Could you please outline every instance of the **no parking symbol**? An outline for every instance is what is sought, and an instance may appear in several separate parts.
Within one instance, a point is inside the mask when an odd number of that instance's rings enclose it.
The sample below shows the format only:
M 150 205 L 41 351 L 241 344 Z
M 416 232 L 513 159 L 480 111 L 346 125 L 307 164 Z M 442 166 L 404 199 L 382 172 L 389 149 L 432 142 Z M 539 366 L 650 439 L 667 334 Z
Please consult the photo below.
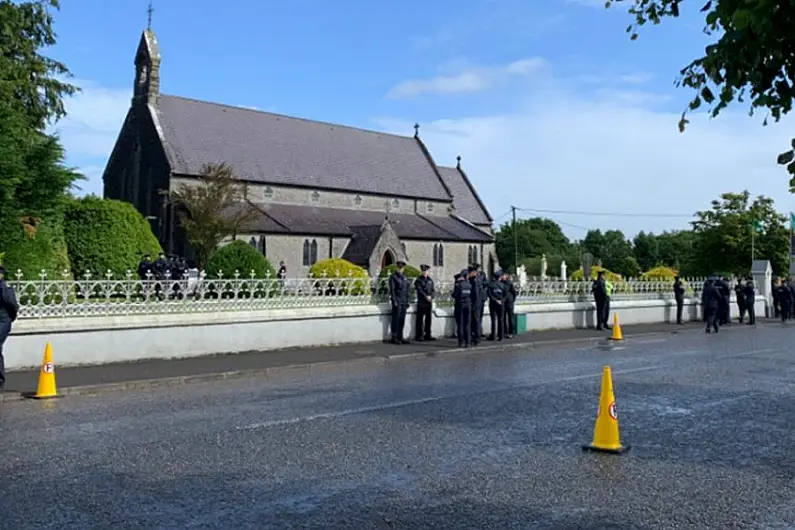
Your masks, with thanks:
M 614 403 L 613 401 L 609 406 L 608 410 L 609 414 L 612 419 L 617 421 L 618 420 L 615 401 Z
M 50 374 L 54 372 L 54 364 L 51 362 L 47 362 L 43 364 L 42 371 L 47 374 Z

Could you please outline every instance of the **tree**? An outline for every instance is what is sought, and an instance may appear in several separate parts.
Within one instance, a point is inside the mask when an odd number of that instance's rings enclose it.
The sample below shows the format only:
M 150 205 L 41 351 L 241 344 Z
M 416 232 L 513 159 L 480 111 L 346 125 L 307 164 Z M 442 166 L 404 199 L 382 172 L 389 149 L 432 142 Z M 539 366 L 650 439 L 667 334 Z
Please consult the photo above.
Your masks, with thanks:
M 656 236 L 652 233 L 646 233 L 642 230 L 634 238 L 632 244 L 633 250 L 633 254 L 638 264 L 643 271 L 647 271 L 660 263 L 659 250 L 659 245 Z
M 584 251 L 590 253 L 593 257 L 596 264 L 599 260 L 604 267 L 619 274 L 627 276 L 631 276 L 631 272 L 638 266 L 636 262 L 631 263 L 626 259 L 633 256 L 631 244 L 620 230 L 608 230 L 603 233 L 599 229 L 588 231 L 585 238 L 581 243 Z M 629 265 L 631 270 L 624 270 Z
M 222 241 L 243 231 L 258 214 L 257 210 L 245 200 L 246 186 L 237 179 L 232 168 L 224 163 L 204 165 L 201 172 L 201 181 L 195 185 L 183 184 L 172 195 L 172 201 L 179 212 L 180 224 L 196 254 L 197 267 L 202 268 L 206 265 L 208 259 Z
M 711 210 L 696 212 L 696 220 L 692 222 L 698 249 L 695 262 L 701 276 L 715 272 L 747 275 L 750 271 L 752 259 L 752 246 L 756 259 L 769 259 L 775 274 L 782 274 L 788 269 L 789 233 L 785 217 L 777 213 L 772 199 L 760 196 L 750 203 L 750 193 L 745 191 L 741 193 L 725 193 L 720 196 L 720 200 L 713 200 Z
M 682 69 L 677 84 L 695 90 L 695 95 L 680 120 L 679 127 L 683 132 L 688 122 L 686 112 L 698 109 L 704 104 L 708 105 L 710 116 L 715 117 L 732 102 L 748 103 L 752 115 L 755 109 L 764 108 L 776 122 L 792 110 L 795 81 L 795 55 L 790 52 L 795 46 L 795 36 L 792 31 L 792 22 L 795 18 L 795 4 L 791 2 L 775 1 L 706 0 L 701 10 L 705 21 L 704 32 L 716 40 L 706 47 L 704 53 Z M 606 7 L 624 2 L 630 3 L 629 13 L 635 18 L 635 22 L 626 28 L 632 40 L 638 39 L 638 28 L 649 23 L 657 25 L 666 18 L 679 18 L 681 0 L 606 0 Z M 789 189 L 795 193 L 795 149 L 779 155 L 778 162 L 785 165 L 792 176 Z
M 520 263 L 529 258 L 539 258 L 543 255 L 552 256 L 563 256 L 569 250 L 570 242 L 558 224 L 549 219 L 542 218 L 516 220 L 517 248 L 515 253 L 514 246 L 513 223 L 508 221 L 501 226 L 495 237 L 495 243 L 498 260 L 503 268 L 514 271 L 516 266 L 515 259 L 517 253 Z

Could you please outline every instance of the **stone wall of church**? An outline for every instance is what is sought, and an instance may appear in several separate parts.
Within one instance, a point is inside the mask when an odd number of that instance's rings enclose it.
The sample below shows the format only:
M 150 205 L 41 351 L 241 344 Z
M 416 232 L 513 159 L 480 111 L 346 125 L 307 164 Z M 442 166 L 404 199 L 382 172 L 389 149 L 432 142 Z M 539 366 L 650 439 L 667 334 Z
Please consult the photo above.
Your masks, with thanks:
M 375 195 L 351 193 L 290 187 L 286 186 L 271 186 L 255 184 L 248 184 L 247 196 L 249 200 L 256 203 L 266 203 L 270 202 L 295 205 L 350 209 L 361 209 L 371 211 L 385 212 L 388 206 L 390 212 L 411 214 L 418 213 L 429 216 L 448 216 L 450 203 Z M 171 189 L 176 190 L 182 185 L 194 186 L 201 182 L 197 179 L 176 177 L 172 181 Z

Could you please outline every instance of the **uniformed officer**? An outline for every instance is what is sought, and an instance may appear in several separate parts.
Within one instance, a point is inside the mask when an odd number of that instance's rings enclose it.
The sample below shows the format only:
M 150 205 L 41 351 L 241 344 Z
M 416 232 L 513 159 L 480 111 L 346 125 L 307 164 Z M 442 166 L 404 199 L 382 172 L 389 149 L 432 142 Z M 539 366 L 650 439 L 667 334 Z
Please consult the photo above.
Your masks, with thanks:
M 592 286 L 592 294 L 593 294 L 596 307 L 596 330 L 602 330 L 608 328 L 607 317 L 609 313 L 609 308 L 608 303 L 609 299 L 604 271 L 599 271 L 596 280 L 593 281 Z
M 432 309 L 433 300 L 435 296 L 435 288 L 433 280 L 429 275 L 430 266 L 423 264 L 420 267 L 422 274 L 415 280 L 414 285 L 417 295 L 417 307 L 415 325 L 415 339 L 418 341 L 431 341 L 436 340 L 432 335 L 431 329 Z
M 487 290 L 489 302 L 491 329 L 489 340 L 493 341 L 495 340 L 502 341 L 504 337 L 504 314 L 505 286 L 501 281 L 502 271 L 494 271 L 493 278 L 487 285 Z
M 755 305 L 756 295 L 754 283 L 752 280 L 748 280 L 745 286 L 744 292 L 746 300 L 746 308 L 748 316 L 748 325 L 755 325 Z
M 470 347 L 472 340 L 471 324 L 472 320 L 473 289 L 468 277 L 470 271 L 465 269 L 455 276 L 456 281 L 452 295 L 455 303 L 454 308 L 454 312 L 456 320 L 456 334 L 458 341 L 458 347 Z
M 791 290 L 785 281 L 777 280 L 774 295 L 777 300 L 778 300 L 780 308 L 780 316 L 782 323 L 787 321 L 790 317 L 790 313 L 792 308 L 792 294 Z
M 735 292 L 736 302 L 739 314 L 739 323 L 742 324 L 744 320 L 747 309 L 746 284 L 740 279 L 739 279 L 734 289 Z
M 719 292 L 720 296 L 720 300 L 718 318 L 720 325 L 730 325 L 730 304 L 731 288 L 725 277 L 721 276 L 716 280 L 715 285 Z
M 145 254 L 142 259 L 139 263 L 138 268 L 138 273 L 139 279 L 143 281 L 151 278 L 154 273 L 154 265 L 151 258 L 150 254 Z
M 5 373 L 3 351 L 3 345 L 11 331 L 12 324 L 17 318 L 19 307 L 13 288 L 7 284 L 5 278 L 6 270 L 0 265 L 0 392 L 3 392 L 5 381 Z
M 518 294 L 515 286 L 506 272 L 503 272 L 501 280 L 504 286 L 505 291 L 504 310 L 504 331 L 506 338 L 511 338 L 516 334 L 515 325 L 515 300 Z
M 391 331 L 392 343 L 397 344 L 408 344 L 409 340 L 405 340 L 403 336 L 407 309 L 409 305 L 409 295 L 410 285 L 404 274 L 406 263 L 399 260 L 396 264 L 396 268 L 389 280 L 389 289 L 391 308 Z
M 719 332 L 718 315 L 722 297 L 716 284 L 720 281 L 717 277 L 712 276 L 708 278 L 703 287 L 702 294 L 702 305 L 704 309 L 706 324 L 706 333 Z
M 677 275 L 674 280 L 674 284 L 673 286 L 677 310 L 676 315 L 676 322 L 679 326 L 683 324 L 683 309 L 685 290 L 683 283 Z
M 467 268 L 467 275 L 472 291 L 471 297 L 472 301 L 470 330 L 472 339 L 472 345 L 478 345 L 482 337 L 482 313 L 479 308 L 485 303 L 482 293 L 482 283 L 478 271 L 477 264 L 474 264 Z

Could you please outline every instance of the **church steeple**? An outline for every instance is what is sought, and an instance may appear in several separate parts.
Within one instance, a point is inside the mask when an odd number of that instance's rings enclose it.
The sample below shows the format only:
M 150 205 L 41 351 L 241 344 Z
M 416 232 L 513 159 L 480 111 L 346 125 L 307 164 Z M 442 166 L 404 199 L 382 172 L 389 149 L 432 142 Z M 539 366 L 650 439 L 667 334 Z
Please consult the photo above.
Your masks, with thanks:
M 134 102 L 155 103 L 160 93 L 160 66 L 161 60 L 158 43 L 155 35 L 149 26 L 143 33 L 135 57 L 135 67 Z

